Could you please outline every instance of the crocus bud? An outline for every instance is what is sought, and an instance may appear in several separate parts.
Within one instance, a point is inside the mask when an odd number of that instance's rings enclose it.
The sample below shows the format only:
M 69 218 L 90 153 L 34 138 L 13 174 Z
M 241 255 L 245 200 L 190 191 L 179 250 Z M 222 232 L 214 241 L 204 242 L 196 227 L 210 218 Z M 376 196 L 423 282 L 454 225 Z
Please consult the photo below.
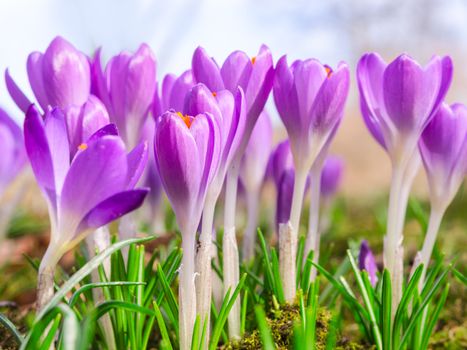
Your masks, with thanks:
M 185 100 L 185 96 L 194 85 L 193 75 L 191 70 L 187 70 L 178 77 L 173 74 L 167 74 L 163 80 L 161 90 L 156 92 L 152 109 L 153 115 L 156 118 L 165 112 L 171 109 L 178 111 L 183 111 Z
M 269 115 L 265 110 L 260 115 L 260 116 L 253 130 L 251 138 L 244 154 L 240 171 L 240 179 L 244 187 L 247 192 L 257 192 L 263 182 L 270 153 L 271 153 L 273 127 Z
M 393 162 L 407 161 L 416 147 L 420 135 L 443 101 L 452 80 L 452 62 L 449 56 L 441 57 L 435 55 L 426 66 L 422 67 L 414 60 L 406 55 L 401 55 L 388 65 L 377 53 L 370 53 L 363 56 L 358 63 L 357 72 L 361 111 L 366 125 L 379 144 L 385 148 Z
M 359 266 L 360 270 L 364 270 L 367 271 L 370 281 L 370 282 L 374 288 L 378 280 L 377 273 L 378 269 L 377 266 L 376 261 L 368 243 L 366 240 L 363 240 L 360 247 L 359 258 Z
M 56 37 L 50 44 L 44 54 L 38 52 L 34 52 L 29 55 L 27 65 L 28 75 L 31 86 L 36 97 L 43 110 L 46 110 L 48 106 L 64 108 L 73 105 L 79 106 L 86 102 L 90 93 L 90 70 L 88 58 L 84 54 L 77 50 L 67 41 L 60 37 Z
M 274 86 L 274 100 L 279 113 L 288 133 L 295 164 L 296 171 L 308 172 L 319 153 L 333 134 L 335 128 L 339 123 L 343 115 L 345 102 L 348 94 L 349 86 L 349 67 L 344 63 L 339 64 L 337 70 L 333 71 L 328 67 L 313 59 L 302 61 L 295 61 L 289 68 L 286 56 L 282 56 L 277 65 Z
M 294 182 L 294 169 L 288 169 L 283 172 L 277 186 L 277 191 L 276 216 L 276 230 L 278 230 L 280 224 L 285 224 L 289 221 L 290 217 L 290 213 L 292 201 L 292 197 Z
M 16 177 L 24 166 L 27 160 L 24 145 L 22 132 L 20 128 L 9 116 L 5 111 L 0 108 L 0 146 L 2 150 L 2 155 L 0 158 L 0 200 L 3 193 L 6 188 Z
M 209 182 L 218 167 L 219 157 L 218 129 L 215 122 L 210 114 L 201 114 L 194 116 L 183 115 L 179 112 L 165 112 L 157 121 L 154 145 L 157 165 L 161 178 L 163 186 L 176 215 L 178 225 L 183 233 L 187 232 L 194 234 L 199 222 Z
M 245 131 L 243 135 L 239 149 L 239 161 L 240 161 L 246 147 L 252 131 L 258 117 L 263 109 L 271 90 L 274 73 L 272 56 L 268 48 L 264 45 L 262 45 L 257 56 L 251 58 L 243 52 L 239 51 L 233 52 L 225 61 L 220 69 L 217 64 L 206 52 L 201 46 L 195 50 L 192 61 L 192 69 L 195 80 L 205 84 L 211 91 L 215 92 L 226 89 L 235 94 L 240 86 L 245 94 L 246 114 Z
M 102 70 L 100 60 L 100 51 L 97 52 L 93 62 L 93 91 L 105 104 L 110 115 L 111 121 L 115 123 L 124 140 L 128 147 L 132 148 L 136 145 L 140 137 L 140 133 L 153 101 L 154 96 L 156 89 L 156 60 L 151 50 L 148 45 L 142 44 L 134 54 L 127 52 L 123 52 L 111 59 L 107 65 L 105 71 Z
M 332 156 L 328 156 L 325 160 L 321 175 L 321 185 L 320 187 L 321 191 L 321 195 L 325 198 L 330 198 L 336 193 L 341 180 L 344 166 L 343 161 L 340 157 Z
M 85 142 L 97 131 L 110 123 L 108 112 L 105 107 L 99 99 L 92 95 L 90 95 L 87 101 L 81 106 L 71 106 L 64 110 L 70 146 L 71 157 L 73 157 L 78 150 L 80 145 Z
M 443 104 L 425 129 L 419 142 L 419 147 L 422 158 L 428 179 L 432 205 L 437 208 L 443 210 L 448 206 L 454 197 L 463 181 L 467 173 L 467 106 L 460 104 L 454 104 L 450 106 Z

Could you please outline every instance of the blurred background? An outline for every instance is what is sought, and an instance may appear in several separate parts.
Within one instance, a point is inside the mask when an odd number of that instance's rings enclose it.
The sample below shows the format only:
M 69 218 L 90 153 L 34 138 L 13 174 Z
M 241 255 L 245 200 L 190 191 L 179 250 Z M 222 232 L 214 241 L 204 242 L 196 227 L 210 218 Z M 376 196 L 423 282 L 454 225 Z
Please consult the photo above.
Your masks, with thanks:
M 124 49 L 134 51 L 143 40 L 151 45 L 158 60 L 158 78 L 169 72 L 180 73 L 190 66 L 192 52 L 199 44 L 221 63 L 232 50 L 241 49 L 253 56 L 263 42 L 270 47 L 276 60 L 285 53 L 290 59 L 314 57 L 334 67 L 342 59 L 350 64 L 352 71 L 352 86 L 344 120 L 332 147 L 332 153 L 340 155 L 346 160 L 346 171 L 342 190 L 345 196 L 362 198 L 387 189 L 390 179 L 390 165 L 387 157 L 366 130 L 359 112 L 355 72 L 356 62 L 364 52 L 377 51 L 390 61 L 404 51 L 425 64 L 433 54 L 448 54 L 453 57 L 455 68 L 454 81 L 447 99 L 451 103 L 457 101 L 467 103 L 467 0 L 355 0 L 351 1 L 271 0 L 223 0 L 178 0 L 166 1 L 144 0 L 85 0 L 77 1 L 43 0 L 0 0 L 0 72 L 8 67 L 22 88 L 29 92 L 25 67 L 28 54 L 35 50 L 44 51 L 54 36 L 60 35 L 72 42 L 76 47 L 89 54 L 102 45 L 105 59 Z M 21 123 L 22 115 L 9 98 L 2 78 L 0 84 L 0 104 Z M 268 108 L 274 116 L 278 140 L 286 136 L 272 102 Z M 425 177 L 420 175 L 414 189 L 421 196 L 426 195 Z

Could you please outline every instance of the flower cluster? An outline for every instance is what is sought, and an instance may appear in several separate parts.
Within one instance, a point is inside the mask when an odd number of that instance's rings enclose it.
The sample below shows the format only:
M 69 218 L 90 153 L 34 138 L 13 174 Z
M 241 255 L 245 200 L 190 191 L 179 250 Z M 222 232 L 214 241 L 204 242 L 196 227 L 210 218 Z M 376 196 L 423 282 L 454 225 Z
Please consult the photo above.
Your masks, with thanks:
M 155 57 L 148 45 L 142 44 L 135 53 L 123 52 L 111 58 L 103 69 L 100 49 L 91 58 L 57 36 L 44 53 L 32 52 L 28 58 L 27 71 L 35 103 L 26 95 L 6 70 L 5 77 L 9 94 L 24 113 L 24 150 L 20 128 L 0 109 L 0 140 L 6 155 L 0 159 L 0 194 L 21 168 L 26 153 L 38 184 L 47 202 L 51 226 L 50 244 L 39 268 L 38 304 L 42 308 L 53 295 L 54 268 L 63 254 L 97 229 L 138 208 L 149 192 L 150 221 L 158 214 L 162 187 L 175 214 L 182 240 L 183 256 L 179 276 L 180 349 L 190 349 L 196 317 L 209 329 L 212 287 L 211 261 L 213 257 L 212 238 L 216 231 L 215 212 L 221 192 L 225 186 L 223 233 L 223 282 L 225 294 L 239 283 L 239 259 L 236 230 L 236 203 L 238 182 L 244 190 L 248 211 L 248 224 L 243 237 L 243 259 L 248 260 L 255 255 L 255 240 L 262 184 L 272 178 L 276 188 L 276 229 L 279 235 L 280 270 L 285 300 L 292 303 L 296 297 L 297 263 L 297 248 L 303 204 L 308 191 L 310 212 L 304 255 L 305 260 L 312 251 L 314 263 L 318 264 L 321 235 L 329 224 L 328 209 L 343 174 L 343 160 L 327 153 L 341 123 L 350 86 L 350 67 L 340 62 L 335 69 L 314 59 L 298 60 L 289 65 L 285 55 L 275 64 L 270 51 L 264 44 L 253 58 L 238 50 L 230 54 L 221 66 L 201 47 L 194 51 L 191 67 L 179 76 L 167 74 L 158 86 Z M 449 106 L 443 102 L 452 78 L 452 63 L 449 57 L 434 57 L 425 68 L 404 54 L 387 65 L 378 54 L 365 54 L 358 63 L 357 74 L 361 111 L 370 132 L 389 155 L 393 170 L 383 262 L 394 280 L 393 313 L 399 301 L 402 283 L 403 225 L 411 185 L 422 159 L 429 179 L 432 213 L 425 245 L 417 256 L 415 265 L 428 264 L 441 219 L 467 173 L 467 106 L 456 104 Z M 271 116 L 264 108 L 270 94 L 289 137 L 273 149 L 273 125 Z M 367 270 L 373 285 L 377 282 L 377 267 L 368 243 L 363 242 L 360 255 L 360 268 Z M 240 303 L 237 299 L 228 316 L 229 338 L 240 337 Z M 317 272 L 314 268 L 309 276 L 313 281 Z M 140 181 L 151 188 L 137 187 Z

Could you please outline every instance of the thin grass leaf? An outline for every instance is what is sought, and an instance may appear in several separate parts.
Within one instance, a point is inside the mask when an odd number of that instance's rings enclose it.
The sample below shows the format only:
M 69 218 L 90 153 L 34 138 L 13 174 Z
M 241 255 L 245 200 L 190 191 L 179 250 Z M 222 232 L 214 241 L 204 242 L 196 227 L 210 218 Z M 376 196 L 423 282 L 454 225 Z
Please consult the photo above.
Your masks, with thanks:
M 165 296 L 165 297 L 173 315 L 178 315 L 179 310 L 177 302 L 172 290 L 170 287 L 169 283 L 166 278 L 165 274 L 160 265 L 158 265 L 157 272 L 160 279 Z
M 445 303 L 449 292 L 450 284 L 448 283 L 445 288 L 434 310 L 430 312 L 431 316 L 423 331 L 423 335 L 421 344 L 421 348 L 424 349 L 428 348 L 429 340 L 438 320 L 441 311 Z
M 453 267 L 452 266 L 451 271 L 452 271 L 454 276 L 465 286 L 467 285 L 467 276 L 466 276 L 463 274 L 457 269 Z
M 82 286 L 77 290 L 75 292 L 69 300 L 68 304 L 71 308 L 72 307 L 78 302 L 80 294 L 84 293 L 86 291 L 91 290 L 95 288 L 114 287 L 116 286 L 139 285 L 144 285 L 147 283 L 143 282 L 131 282 L 121 281 L 117 281 L 115 282 L 99 282 L 87 284 L 83 286 Z
M 389 272 L 385 269 L 383 272 L 382 285 L 382 303 L 380 317 L 380 325 L 382 332 L 383 349 L 391 349 L 391 340 L 392 336 L 391 331 L 391 314 L 392 296 L 392 292 L 391 281 Z
M 162 314 L 156 302 L 153 302 L 153 305 L 157 322 L 159 327 L 160 333 L 162 338 L 160 346 L 161 346 L 161 349 L 173 350 L 170 340 L 170 339 Z
M 276 251 L 273 247 L 271 250 L 271 255 L 272 267 L 274 282 L 275 287 L 275 291 L 274 295 L 276 296 L 278 300 L 281 304 L 285 302 L 285 298 L 282 285 L 282 281 L 280 275 L 279 261 L 277 256 Z
M 16 341 L 18 345 L 21 345 L 24 339 L 23 337 L 16 327 L 4 314 L 0 313 L 0 324 L 1 324 L 12 334 Z
M 241 310 L 241 315 L 240 322 L 241 320 L 240 327 L 240 333 L 242 336 L 245 332 L 246 319 L 248 303 L 248 290 L 245 290 L 245 292 L 243 296 Z
M 69 350 L 73 350 L 77 348 L 78 340 L 78 336 L 80 332 L 80 328 L 78 320 L 75 314 L 71 308 L 66 304 L 62 303 L 57 306 L 60 310 L 63 316 L 63 328 L 61 332 L 62 340 L 61 344 L 64 349 Z
M 265 350 L 276 350 L 275 346 L 271 333 L 270 329 L 267 323 L 265 312 L 261 306 L 257 305 L 254 309 L 262 342 L 263 348 Z
M 351 250 L 347 250 L 347 254 L 348 256 L 357 281 L 357 283 L 362 294 L 363 299 L 370 318 L 370 322 L 375 344 L 378 350 L 383 350 L 382 344 L 382 340 L 381 333 L 379 329 L 374 310 L 370 299 L 369 292 L 366 288 L 365 284 L 363 281 L 362 276 L 350 251 Z

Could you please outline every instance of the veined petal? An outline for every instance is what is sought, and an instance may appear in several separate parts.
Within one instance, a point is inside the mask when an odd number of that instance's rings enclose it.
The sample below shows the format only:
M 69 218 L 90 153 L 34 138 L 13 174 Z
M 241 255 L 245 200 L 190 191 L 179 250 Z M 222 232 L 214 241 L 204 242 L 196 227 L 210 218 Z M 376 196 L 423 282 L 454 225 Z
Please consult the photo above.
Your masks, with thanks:
M 75 157 L 66 176 L 61 194 L 59 209 L 60 215 L 58 216 L 62 219 L 59 232 L 66 234 L 72 234 L 84 216 L 94 207 L 99 203 L 109 197 L 125 189 L 127 182 L 128 165 L 127 156 L 123 142 L 118 136 L 103 136 L 89 143 L 85 149 L 79 151 Z
M 238 86 L 244 88 L 248 85 L 248 81 L 251 75 L 252 70 L 253 66 L 251 60 L 245 52 L 239 51 L 235 51 L 229 55 L 222 66 L 221 71 L 222 78 L 226 89 L 231 91 L 233 94 L 237 90 Z
M 148 189 L 135 189 L 117 193 L 105 199 L 99 203 L 87 213 L 81 221 L 76 231 L 78 235 L 81 233 L 91 229 L 96 229 L 107 224 L 140 207 L 149 191 Z
M 33 52 L 28 56 L 27 65 L 27 69 L 28 77 L 31 87 L 36 98 L 43 111 L 47 110 L 50 104 L 44 87 L 43 76 L 43 54 L 39 52 Z
M 187 70 L 179 77 L 174 81 L 172 88 L 170 92 L 168 103 L 166 110 L 170 109 L 174 109 L 176 111 L 182 111 L 184 107 L 185 103 L 185 99 L 187 94 L 191 88 L 195 85 L 193 76 L 191 70 Z

